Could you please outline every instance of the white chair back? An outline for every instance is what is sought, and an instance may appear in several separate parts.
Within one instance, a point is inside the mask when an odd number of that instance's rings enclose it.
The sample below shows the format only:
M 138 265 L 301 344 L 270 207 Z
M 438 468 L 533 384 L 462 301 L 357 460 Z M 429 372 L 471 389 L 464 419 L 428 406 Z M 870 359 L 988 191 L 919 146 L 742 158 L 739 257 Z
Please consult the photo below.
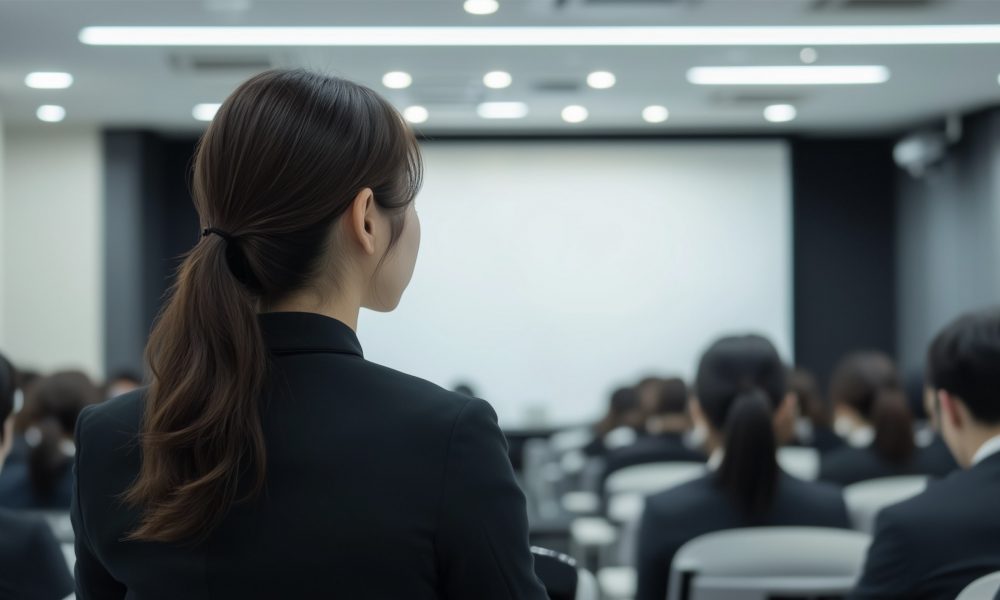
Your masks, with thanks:
M 62 543 L 60 546 L 70 572 L 72 573 L 74 569 L 76 560 L 75 547 L 73 543 Z
M 672 563 L 668 600 L 719 600 L 737 597 L 746 600 L 764 600 L 774 595 L 825 596 L 845 594 L 853 588 L 860 574 L 871 537 L 866 534 L 846 530 L 806 527 L 762 527 L 721 531 L 698 537 L 681 547 Z
M 864 481 L 846 486 L 844 490 L 844 497 L 853 528 L 866 533 L 873 533 L 875 521 L 878 514 L 883 508 L 906 500 L 923 492 L 926 488 L 929 478 L 925 476 L 897 476 Z
M 708 471 L 704 463 L 692 462 L 655 462 L 627 467 L 613 472 L 607 479 L 605 483 L 605 492 L 610 498 L 616 494 L 626 493 L 648 495 L 673 487 L 702 476 Z
M 577 586 L 575 596 L 575 600 L 600 600 L 600 593 L 597 581 L 594 575 L 589 571 L 585 569 L 578 569 Z
M 795 477 L 808 481 L 813 481 L 818 478 L 820 467 L 820 454 L 816 448 L 787 446 L 779 448 L 777 454 L 777 460 L 782 470 Z
M 1000 591 L 1000 572 L 997 572 L 981 577 L 970 584 L 957 596 L 956 600 L 994 600 Z
M 555 454 L 560 455 L 568 451 L 580 449 L 587 445 L 594 437 L 592 431 L 586 427 L 566 429 L 554 433 L 549 439 L 549 444 L 551 449 Z

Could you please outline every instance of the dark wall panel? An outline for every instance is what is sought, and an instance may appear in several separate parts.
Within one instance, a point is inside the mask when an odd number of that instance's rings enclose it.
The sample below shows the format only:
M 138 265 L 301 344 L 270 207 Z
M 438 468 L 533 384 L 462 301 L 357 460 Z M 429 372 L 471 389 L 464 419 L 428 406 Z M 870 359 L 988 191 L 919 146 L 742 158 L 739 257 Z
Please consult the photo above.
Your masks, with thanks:
M 792 142 L 794 315 L 796 363 L 813 370 L 825 383 L 837 360 L 847 352 L 860 348 L 877 349 L 891 353 L 895 352 L 895 172 L 891 142 L 877 139 L 845 140 L 804 139 Z

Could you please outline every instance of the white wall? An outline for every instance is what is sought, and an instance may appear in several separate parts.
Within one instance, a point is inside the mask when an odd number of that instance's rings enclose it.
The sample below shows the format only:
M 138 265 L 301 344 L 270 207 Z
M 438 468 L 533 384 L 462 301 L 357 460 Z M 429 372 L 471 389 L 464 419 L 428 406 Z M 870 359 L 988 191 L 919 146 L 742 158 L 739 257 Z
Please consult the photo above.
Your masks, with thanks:
M 368 358 L 448 386 L 467 378 L 496 408 L 504 425 L 517 425 L 546 418 L 553 423 L 581 421 L 602 412 L 610 388 L 652 372 L 691 375 L 700 352 L 712 338 L 725 333 L 753 331 L 770 335 L 786 358 L 792 351 L 791 227 L 788 150 L 784 142 L 442 142 L 425 144 L 426 184 L 416 204 L 423 228 L 423 242 L 413 282 L 397 312 L 386 315 L 364 314 L 358 331 Z
M 82 368 L 93 376 L 103 376 L 103 208 L 101 149 L 99 132 L 93 129 L 76 129 L 63 125 L 39 126 L 21 130 L 8 128 L 3 146 L 2 216 L 0 230 L 0 348 L 18 365 L 37 369 Z

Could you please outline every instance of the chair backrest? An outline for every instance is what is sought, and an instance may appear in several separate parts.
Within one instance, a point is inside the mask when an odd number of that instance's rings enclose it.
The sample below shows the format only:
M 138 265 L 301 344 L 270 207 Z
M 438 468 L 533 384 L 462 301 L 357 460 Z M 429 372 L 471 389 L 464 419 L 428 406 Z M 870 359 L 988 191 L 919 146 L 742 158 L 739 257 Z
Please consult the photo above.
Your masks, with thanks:
M 70 572 L 72 573 L 74 569 L 76 560 L 75 547 L 73 543 L 62 543 L 60 546 Z
M 874 532 L 874 525 L 877 515 L 883 508 L 903 501 L 919 494 L 925 490 L 929 478 L 925 476 L 897 476 L 868 480 L 846 486 L 844 490 L 844 497 L 852 524 L 853 528 L 859 531 L 870 533 Z
M 534 567 L 535 573 L 544 585 L 550 600 L 575 600 L 578 586 L 578 571 L 576 562 L 573 558 L 561 553 L 545 548 L 532 546 L 531 551 L 534 558 Z
M 582 427 L 556 431 L 549 439 L 549 444 L 552 451 L 557 455 L 561 455 L 566 452 L 583 448 L 594 438 L 593 432 L 588 428 Z
M 957 596 L 956 600 L 993 600 L 1000 592 L 1000 571 L 979 578 L 970 584 Z
M 741 598 L 762 600 L 775 595 L 792 595 L 807 596 L 844 594 L 853 588 L 860 574 L 871 537 L 866 534 L 848 530 L 808 527 L 761 527 L 721 531 L 698 537 L 682 546 L 675 556 L 671 568 L 668 600 L 704 600 L 715 597 L 721 598 L 739 592 Z
M 623 468 L 610 474 L 605 483 L 605 492 L 609 498 L 615 494 L 628 493 L 648 495 L 661 491 L 700 477 L 708 471 L 704 463 L 671 461 L 641 464 Z
M 820 454 L 816 448 L 788 446 L 779 448 L 777 454 L 777 460 L 782 470 L 797 478 L 809 481 L 813 481 L 818 478 L 820 467 Z
M 585 569 L 578 569 L 577 574 L 577 584 L 575 596 L 575 600 L 600 600 L 600 590 L 595 576 L 589 571 Z

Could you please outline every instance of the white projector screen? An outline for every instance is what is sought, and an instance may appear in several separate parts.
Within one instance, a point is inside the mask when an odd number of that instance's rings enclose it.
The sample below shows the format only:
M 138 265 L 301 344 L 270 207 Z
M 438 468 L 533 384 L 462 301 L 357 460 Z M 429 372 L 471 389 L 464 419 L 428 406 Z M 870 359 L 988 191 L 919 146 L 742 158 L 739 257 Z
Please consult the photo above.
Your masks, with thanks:
M 414 278 L 397 311 L 387 314 L 363 313 L 358 330 L 367 358 L 450 388 L 460 380 L 472 383 L 478 395 L 492 402 L 504 427 L 581 423 L 603 413 L 611 389 L 649 374 L 691 376 L 700 353 L 716 335 L 757 331 L 770 337 L 787 360 L 792 349 L 790 180 L 787 145 L 779 141 L 555 141 L 425 142 L 425 184 L 416 204 L 424 233 Z

